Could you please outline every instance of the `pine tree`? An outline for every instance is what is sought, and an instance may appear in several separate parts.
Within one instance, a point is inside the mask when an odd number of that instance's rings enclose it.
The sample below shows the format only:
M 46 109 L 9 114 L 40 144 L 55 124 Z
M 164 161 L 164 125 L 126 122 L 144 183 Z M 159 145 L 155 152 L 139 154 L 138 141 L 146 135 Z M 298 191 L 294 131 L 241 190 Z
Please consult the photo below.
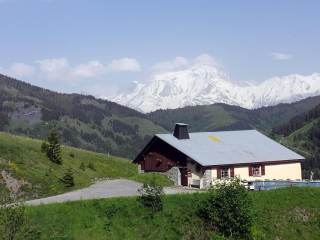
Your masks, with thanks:
M 60 155 L 61 153 L 60 145 L 57 131 L 53 128 L 50 133 L 50 135 L 48 139 L 49 145 L 47 151 L 47 155 L 50 160 L 51 161 L 57 164 L 62 164 L 62 160 Z
M 68 168 L 67 173 L 66 171 L 65 175 L 59 180 L 65 184 L 65 187 L 71 187 L 75 185 L 74 182 L 73 173 L 71 168 Z
M 41 145 L 41 152 L 46 153 L 48 150 L 49 145 L 45 140 Z
M 84 162 L 81 162 L 81 164 L 79 168 L 83 171 L 85 171 L 85 167 Z

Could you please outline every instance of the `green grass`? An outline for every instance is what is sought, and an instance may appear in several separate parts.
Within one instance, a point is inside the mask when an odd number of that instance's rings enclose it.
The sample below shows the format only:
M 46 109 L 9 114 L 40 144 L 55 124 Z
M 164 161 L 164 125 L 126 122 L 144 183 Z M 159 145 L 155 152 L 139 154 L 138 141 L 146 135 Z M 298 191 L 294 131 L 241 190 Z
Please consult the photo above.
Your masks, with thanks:
M 196 213 L 200 200 L 207 193 L 196 193 L 194 194 L 168 195 L 163 198 L 164 207 L 163 211 L 158 213 L 152 218 L 148 214 L 142 205 L 137 202 L 135 197 L 129 197 L 69 202 L 57 204 L 30 206 L 26 208 L 28 223 L 27 227 L 38 233 L 40 239 L 166 239 L 210 239 L 213 233 L 206 229 L 204 222 L 200 219 Z M 310 187 L 294 187 L 281 189 L 250 193 L 254 201 L 253 206 L 256 216 L 252 229 L 255 239 L 280 239 L 285 240 L 320 239 L 320 214 L 319 210 L 320 188 Z
M 291 188 L 286 188 L 252 193 L 254 199 L 257 216 L 254 229 L 260 235 L 265 237 L 265 239 L 320 239 L 320 213 L 319 209 L 320 189 L 319 187 L 295 187 Z
M 154 180 L 156 184 L 161 186 L 163 187 L 170 186 L 174 185 L 172 181 L 165 175 L 153 173 L 144 173 L 135 175 L 134 176 L 129 178 L 131 180 L 142 183 L 150 184 L 152 180 Z
M 162 127 L 147 119 L 146 119 L 139 117 L 119 117 L 115 114 L 114 113 L 112 117 L 107 117 L 103 120 L 102 124 L 104 128 L 108 129 L 108 124 L 110 120 L 118 120 L 122 122 L 133 126 L 133 125 L 137 124 L 139 127 L 138 135 L 143 138 L 147 135 L 152 136 L 155 134 L 168 133 L 170 133 Z
M 147 135 L 152 136 L 155 134 L 170 133 L 162 127 L 153 123 L 152 121 L 145 119 L 137 117 L 125 117 L 123 118 L 118 119 L 128 124 L 134 125 L 137 124 L 139 125 L 139 135 L 143 138 Z
M 187 195 L 164 196 L 164 211 L 156 214 L 152 219 L 141 204 L 137 202 L 135 197 L 92 200 L 81 201 L 58 204 L 42 205 L 34 207 L 27 207 L 26 211 L 28 216 L 29 224 L 28 228 L 34 229 L 41 232 L 41 239 L 98 239 L 140 239 L 181 239 L 183 235 L 187 239 L 208 239 L 207 233 L 203 230 L 201 222 L 195 214 L 196 210 L 194 206 L 199 195 L 185 194 Z M 205 235 L 205 238 L 200 236 Z
M 296 137 L 300 134 L 304 134 L 310 130 L 315 123 L 319 121 L 319 119 L 316 119 L 311 122 L 307 124 L 303 127 L 299 129 L 291 134 L 286 138 L 288 145 L 292 145 L 296 142 L 292 139 L 294 139 L 294 137 Z
M 313 153 L 303 147 L 303 145 L 305 142 L 305 140 L 304 139 L 300 140 L 297 138 L 299 134 L 304 135 L 312 128 L 315 123 L 319 121 L 319 118 L 318 118 L 307 124 L 303 127 L 297 130 L 288 136 L 284 138 L 283 137 L 282 135 L 276 135 L 276 139 L 279 143 L 281 140 L 281 143 L 285 146 L 290 148 L 299 154 L 303 155 L 306 157 L 307 157 L 313 154 Z
M 183 108 L 163 110 L 160 110 L 153 112 L 147 114 L 154 122 L 163 126 L 164 126 L 172 132 L 174 128 L 176 122 L 183 122 L 188 124 L 188 128 L 189 132 L 197 132 L 212 131 L 213 129 L 229 125 L 235 123 L 236 119 L 227 111 L 221 106 L 217 105 L 209 105 L 207 106 L 188 106 Z
M 25 194 L 26 199 L 34 196 L 43 197 L 60 194 L 69 191 L 86 187 L 93 183 L 95 180 L 109 178 L 127 178 L 137 174 L 137 166 L 132 164 L 130 160 L 87 151 L 64 146 L 61 146 L 62 153 L 63 165 L 58 165 L 49 161 L 45 154 L 41 152 L 40 147 L 42 141 L 16 136 L 6 133 L 0 132 L 0 172 L 4 170 L 13 174 L 16 179 L 23 179 L 32 184 L 32 187 L 24 185 L 20 188 Z M 70 166 L 74 174 L 75 186 L 67 189 L 59 180 L 64 174 Z M 94 171 L 87 167 L 89 163 L 93 163 L 96 170 Z M 85 165 L 85 171 L 78 168 L 83 161 Z M 72 151 L 76 156 L 73 158 L 69 156 Z

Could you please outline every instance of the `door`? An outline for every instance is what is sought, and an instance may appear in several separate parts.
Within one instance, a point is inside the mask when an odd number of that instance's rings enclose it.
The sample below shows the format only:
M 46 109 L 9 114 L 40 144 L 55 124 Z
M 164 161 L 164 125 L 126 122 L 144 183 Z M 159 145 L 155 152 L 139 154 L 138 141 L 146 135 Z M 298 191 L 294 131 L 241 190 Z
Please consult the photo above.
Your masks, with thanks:
M 187 168 L 180 168 L 181 176 L 181 185 L 184 186 L 188 186 L 188 172 Z

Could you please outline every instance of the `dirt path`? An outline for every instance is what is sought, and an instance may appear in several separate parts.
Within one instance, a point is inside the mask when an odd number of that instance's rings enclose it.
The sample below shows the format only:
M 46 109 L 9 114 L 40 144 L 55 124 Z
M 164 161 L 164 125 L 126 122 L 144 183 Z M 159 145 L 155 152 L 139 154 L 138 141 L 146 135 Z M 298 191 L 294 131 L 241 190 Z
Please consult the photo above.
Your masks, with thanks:
M 87 188 L 59 195 L 46 198 L 33 200 L 24 202 L 27 205 L 35 205 L 55 203 L 70 201 L 90 199 L 104 198 L 108 198 L 126 196 L 134 196 L 139 195 L 137 191 L 143 184 L 136 182 L 130 180 L 120 179 L 115 180 L 111 180 L 98 182 Z M 189 189 L 180 187 L 164 187 L 165 194 L 189 193 L 193 193 L 198 190 Z

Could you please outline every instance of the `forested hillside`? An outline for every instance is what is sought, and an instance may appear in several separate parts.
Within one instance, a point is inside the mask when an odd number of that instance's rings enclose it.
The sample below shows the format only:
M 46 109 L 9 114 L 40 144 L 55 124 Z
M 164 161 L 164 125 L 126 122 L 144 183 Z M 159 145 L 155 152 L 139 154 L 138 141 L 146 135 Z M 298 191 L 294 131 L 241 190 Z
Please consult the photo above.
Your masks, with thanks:
M 216 104 L 205 106 L 197 106 L 166 110 L 159 110 L 147 114 L 156 124 L 160 125 L 169 131 L 172 132 L 175 122 L 183 122 L 188 123 L 189 132 L 204 131 L 233 130 L 242 130 L 255 128 L 267 134 L 276 126 L 287 123 L 292 117 L 309 110 L 313 108 L 320 103 L 320 96 L 316 97 L 308 98 L 301 101 L 289 104 L 280 104 L 276 106 L 266 107 L 258 109 L 250 110 L 236 106 L 233 106 L 225 104 Z
M 0 74 L 0 131 L 4 131 L 18 135 L 26 136 L 39 139 L 46 139 L 50 130 L 54 127 L 58 129 L 63 144 L 75 147 L 98 152 L 109 153 L 113 155 L 131 158 L 135 157 L 137 153 L 149 140 L 156 133 L 164 133 L 168 131 L 156 125 L 143 114 L 134 110 L 106 100 L 97 99 L 92 96 L 88 96 L 77 94 L 62 94 L 31 85 Z
M 313 108 L 305 112 L 291 118 L 287 123 L 274 127 L 270 135 L 271 137 L 280 141 L 280 143 L 288 147 L 302 155 L 306 157 L 306 161 L 302 163 L 303 171 L 303 178 L 309 178 L 312 170 L 314 174 L 312 179 L 320 179 L 320 105 L 318 105 Z
M 79 148 L 130 158 L 134 158 L 154 134 L 172 132 L 177 121 L 187 123 L 190 132 L 205 131 L 238 130 L 254 128 L 268 135 L 273 131 L 277 136 L 283 135 L 287 136 L 300 127 L 318 117 L 319 113 L 320 96 L 305 99 L 298 102 L 251 110 L 225 104 L 216 104 L 205 106 L 197 106 L 166 110 L 160 110 L 147 114 L 143 114 L 134 110 L 106 100 L 97 99 L 92 96 L 88 96 L 77 94 L 62 94 L 31 85 L 6 76 L 0 75 L 0 130 L 19 135 L 40 139 L 46 139 L 52 127 L 57 127 L 63 144 Z

